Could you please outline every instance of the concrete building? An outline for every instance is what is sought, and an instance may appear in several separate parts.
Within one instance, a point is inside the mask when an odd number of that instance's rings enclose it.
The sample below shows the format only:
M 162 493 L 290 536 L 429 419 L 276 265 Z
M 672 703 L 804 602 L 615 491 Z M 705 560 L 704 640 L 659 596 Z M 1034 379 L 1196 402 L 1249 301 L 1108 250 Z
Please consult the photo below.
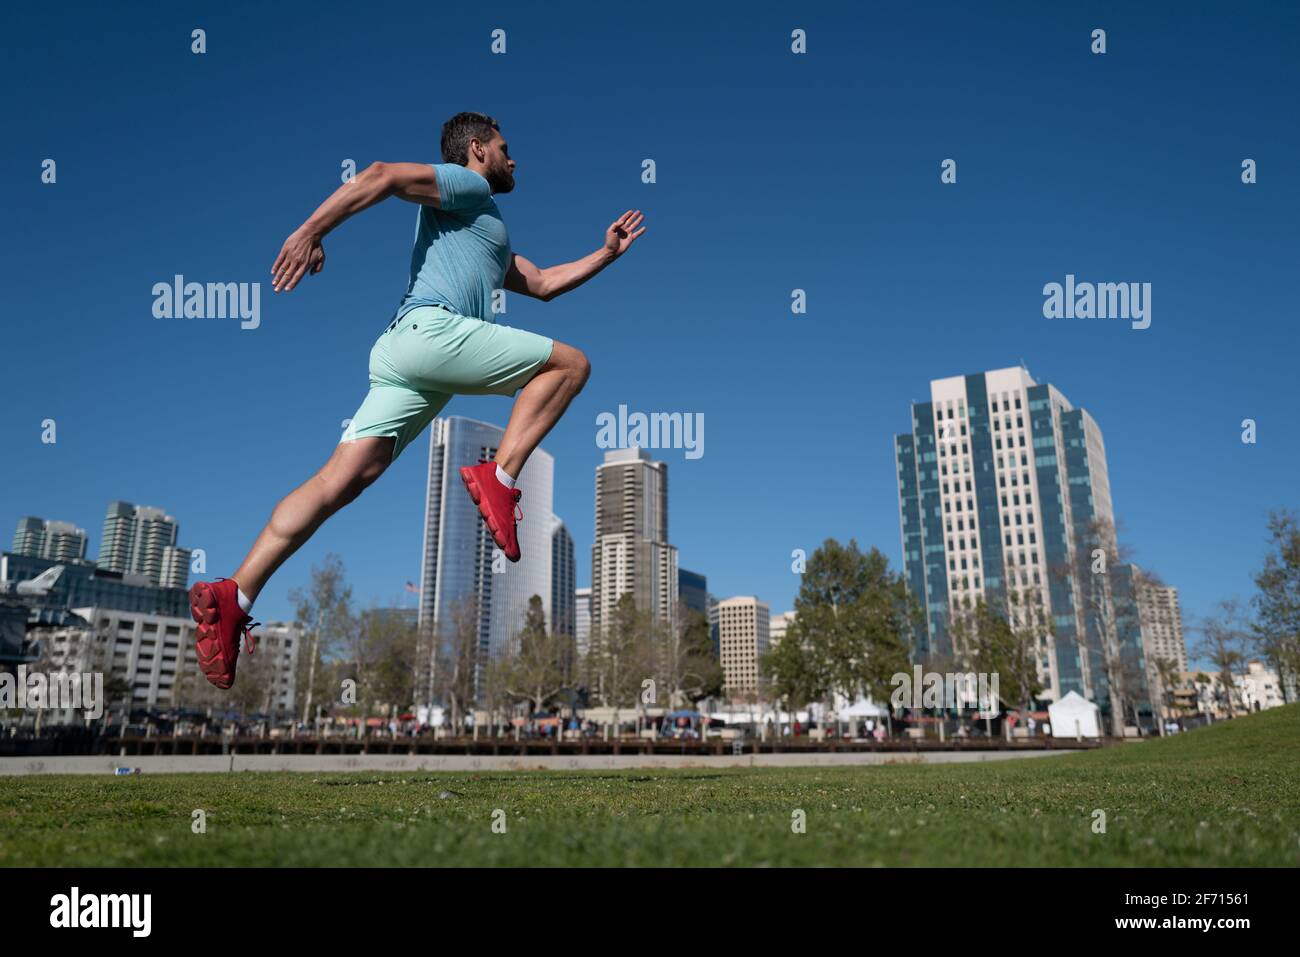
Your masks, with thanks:
M 85 607 L 73 609 L 88 625 L 57 630 L 48 636 L 53 661 L 64 671 L 100 672 L 124 681 L 129 688 L 128 696 L 131 709 L 173 706 L 183 670 L 200 681 L 204 680 L 198 668 L 194 639 L 195 624 L 191 618 L 127 612 L 107 608 Z
M 115 714 L 123 710 L 214 707 L 222 700 L 203 677 L 197 662 L 194 634 L 196 626 L 192 619 L 91 607 L 76 609 L 59 622 L 34 631 L 42 645 L 42 659 L 52 671 L 104 674 L 106 687 L 111 677 L 127 686 L 125 698 L 114 697 L 109 703 Z M 252 657 L 241 651 L 238 673 L 245 686 L 256 680 L 264 689 L 264 696 L 250 711 L 283 720 L 293 717 L 298 650 L 304 632 L 296 623 L 269 622 L 255 629 L 256 651 Z M 50 723 L 75 722 L 75 713 L 51 712 L 45 720 Z
M 673 622 L 678 599 L 679 577 L 677 549 L 669 543 L 668 516 L 668 464 L 654 460 L 642 449 L 630 448 L 606 451 L 603 463 L 596 468 L 596 523 L 592 557 L 592 634 L 598 636 L 620 598 L 630 592 L 638 608 L 649 613 L 659 622 Z
M 1286 703 L 1279 676 L 1261 661 L 1252 659 L 1247 662 L 1246 673 L 1233 676 L 1241 706 L 1249 713 L 1281 706 Z
M 769 639 L 770 647 L 774 648 L 785 635 L 789 626 L 794 620 L 797 614 L 793 611 L 789 611 L 770 617 Z
M 44 559 L 54 562 L 72 562 L 85 560 L 87 541 L 86 531 L 69 522 L 46 520 L 30 516 L 19 519 L 13 541 L 12 554 Z
M 584 658 L 590 650 L 591 620 L 591 587 L 575 589 L 575 629 L 574 634 L 576 649 L 579 658 Z
M 1140 593 L 1143 628 L 1143 638 L 1146 643 L 1147 655 L 1150 660 L 1166 659 L 1174 662 L 1178 671 L 1187 671 L 1188 657 L 1177 588 L 1148 582 Z
M 142 575 L 155 585 L 173 588 L 185 588 L 188 584 L 190 552 L 177 547 L 178 525 L 175 519 L 159 508 L 118 501 L 110 503 L 104 523 L 97 566 L 107 571 Z
M 242 656 L 239 667 L 246 671 L 253 662 L 267 671 L 260 677 L 264 680 L 267 690 L 266 702 L 261 709 L 272 718 L 278 720 L 291 720 L 297 717 L 295 707 L 297 667 L 300 651 L 306 636 L 305 630 L 298 622 L 271 621 L 260 625 L 252 631 L 256 641 L 255 656 L 251 659 Z M 406 610 L 396 610 L 400 614 Z
M 768 604 L 752 596 L 739 596 L 720 601 L 718 607 L 722 665 L 724 676 L 724 695 L 733 699 L 746 697 L 760 692 L 759 660 L 770 648 L 770 613 Z

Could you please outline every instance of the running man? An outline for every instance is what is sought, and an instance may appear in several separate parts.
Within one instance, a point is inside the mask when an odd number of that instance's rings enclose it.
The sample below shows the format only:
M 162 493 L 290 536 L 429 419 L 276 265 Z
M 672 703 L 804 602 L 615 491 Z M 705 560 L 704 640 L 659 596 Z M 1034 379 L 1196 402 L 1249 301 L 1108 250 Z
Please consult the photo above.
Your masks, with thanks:
M 375 163 L 337 190 L 285 242 L 271 269 L 275 292 L 291 292 L 305 275 L 320 273 L 326 261 L 321 239 L 347 218 L 393 196 L 419 205 L 408 287 L 395 314 L 372 347 L 369 359 L 369 391 L 343 438 L 321 470 L 281 500 L 233 578 L 198 583 L 189 591 L 200 667 L 210 683 L 227 690 L 234 682 L 241 635 L 253 654 L 251 607 L 270 576 L 333 514 L 358 497 L 425 428 L 455 394 L 518 394 L 494 461 L 460 469 L 462 479 L 497 545 L 512 562 L 520 559 L 515 516 L 521 493 L 514 485 L 526 461 L 586 383 L 591 367 L 582 351 L 547 337 L 493 323 L 491 305 L 495 290 L 502 288 L 545 301 L 574 289 L 622 255 L 645 230 L 641 211 L 628 210 L 608 227 L 602 246 L 580 260 L 543 269 L 514 252 L 493 195 L 513 191 L 515 163 L 494 119 L 465 111 L 444 123 L 441 140 L 443 164 Z

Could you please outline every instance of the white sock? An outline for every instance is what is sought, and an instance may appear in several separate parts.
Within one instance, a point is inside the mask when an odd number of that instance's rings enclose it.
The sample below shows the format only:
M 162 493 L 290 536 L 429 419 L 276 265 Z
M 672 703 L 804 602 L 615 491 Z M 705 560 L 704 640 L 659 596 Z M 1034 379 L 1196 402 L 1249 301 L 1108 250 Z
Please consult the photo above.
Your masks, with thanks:
M 513 489 L 515 485 L 516 480 L 503 470 L 500 465 L 496 465 L 496 476 L 498 481 L 503 485 L 509 489 Z
M 237 603 L 245 615 L 250 614 L 253 603 L 237 586 Z

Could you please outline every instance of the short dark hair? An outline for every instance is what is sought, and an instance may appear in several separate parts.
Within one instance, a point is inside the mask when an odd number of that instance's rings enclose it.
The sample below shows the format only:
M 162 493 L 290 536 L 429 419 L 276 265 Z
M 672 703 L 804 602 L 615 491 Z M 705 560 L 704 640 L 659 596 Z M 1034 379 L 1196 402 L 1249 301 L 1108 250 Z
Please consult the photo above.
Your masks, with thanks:
M 443 161 L 464 166 L 468 164 L 468 145 L 473 138 L 485 143 L 491 140 L 494 134 L 499 133 L 498 123 L 491 117 L 477 112 L 460 112 L 444 123 L 442 130 L 441 147 Z

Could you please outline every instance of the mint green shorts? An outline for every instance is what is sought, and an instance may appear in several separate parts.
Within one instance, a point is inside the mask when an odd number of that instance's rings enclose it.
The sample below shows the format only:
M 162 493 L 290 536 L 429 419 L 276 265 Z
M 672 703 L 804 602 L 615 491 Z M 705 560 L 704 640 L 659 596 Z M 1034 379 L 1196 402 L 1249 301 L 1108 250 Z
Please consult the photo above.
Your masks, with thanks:
M 393 460 L 413 441 L 456 394 L 510 396 L 529 381 L 550 358 L 553 342 L 549 337 L 457 314 L 442 306 L 418 306 L 387 327 L 372 347 L 369 363 L 370 390 L 344 433 L 342 441 L 366 437 L 394 437 Z

